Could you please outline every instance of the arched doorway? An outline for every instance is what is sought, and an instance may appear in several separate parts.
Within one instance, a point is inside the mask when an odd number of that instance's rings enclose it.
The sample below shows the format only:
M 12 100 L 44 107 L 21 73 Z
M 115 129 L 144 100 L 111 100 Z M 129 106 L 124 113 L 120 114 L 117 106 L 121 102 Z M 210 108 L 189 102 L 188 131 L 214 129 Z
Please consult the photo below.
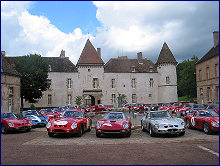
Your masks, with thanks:
M 91 95 L 89 95 L 91 98 L 91 106 L 95 105 L 95 97 Z

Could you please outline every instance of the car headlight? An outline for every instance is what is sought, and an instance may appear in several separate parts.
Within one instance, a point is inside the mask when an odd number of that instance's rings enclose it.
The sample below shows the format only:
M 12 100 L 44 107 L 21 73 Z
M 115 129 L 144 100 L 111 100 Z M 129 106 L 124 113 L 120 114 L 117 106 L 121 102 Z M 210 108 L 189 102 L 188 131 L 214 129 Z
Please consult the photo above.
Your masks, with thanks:
M 71 126 L 72 130 L 73 129 L 77 128 L 77 123 L 73 123 Z
M 46 125 L 46 128 L 50 128 L 51 127 L 51 123 L 49 121 Z
M 130 128 L 129 127 L 129 124 L 125 123 L 124 125 L 123 123 L 123 128 L 126 129 Z
M 219 127 L 219 124 L 215 122 L 211 122 L 211 125 L 214 127 Z
M 181 122 L 181 125 L 184 126 L 185 126 L 185 122 Z
M 154 124 L 155 128 L 159 129 L 157 128 L 159 128 L 159 124 L 155 124 L 155 126 Z
M 8 127 L 14 127 L 14 124 L 12 123 L 7 124 L 10 126 Z
M 98 130 L 101 126 L 101 124 L 99 123 L 98 124 L 97 122 L 96 127 Z

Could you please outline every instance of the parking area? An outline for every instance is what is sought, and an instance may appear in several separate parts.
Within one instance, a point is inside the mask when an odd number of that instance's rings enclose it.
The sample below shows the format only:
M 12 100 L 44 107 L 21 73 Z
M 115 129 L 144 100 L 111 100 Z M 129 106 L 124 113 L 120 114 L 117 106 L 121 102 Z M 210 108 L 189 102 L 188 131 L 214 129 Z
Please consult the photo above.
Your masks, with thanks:
M 96 137 L 94 128 L 89 132 L 84 133 L 82 137 L 57 136 L 52 138 L 47 135 L 46 128 L 34 128 L 31 132 L 23 133 L 19 133 L 1 134 L 1 164 L 3 165 L 7 164 L 10 165 L 21 164 L 26 165 L 28 164 L 33 165 L 40 164 L 67 165 L 104 164 L 116 165 L 127 164 L 142 164 L 146 165 L 151 164 L 171 164 L 169 165 L 178 164 L 184 164 L 189 165 L 193 164 L 206 165 L 218 165 L 219 161 L 219 134 L 208 135 L 198 130 L 186 129 L 186 134 L 183 136 L 164 136 L 150 137 L 148 132 L 142 132 L 140 128 L 133 130 L 130 138 L 117 136 L 106 136 L 99 138 Z

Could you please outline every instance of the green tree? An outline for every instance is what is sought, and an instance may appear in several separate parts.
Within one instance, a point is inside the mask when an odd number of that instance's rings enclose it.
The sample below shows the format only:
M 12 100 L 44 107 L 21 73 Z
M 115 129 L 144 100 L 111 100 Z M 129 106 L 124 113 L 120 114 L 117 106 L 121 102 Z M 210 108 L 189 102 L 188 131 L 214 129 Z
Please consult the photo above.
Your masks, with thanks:
M 81 105 L 82 103 L 82 96 L 76 96 L 75 101 L 75 102 L 77 105 Z
M 21 77 L 21 107 L 23 110 L 23 99 L 24 99 L 30 103 L 36 103 L 42 96 L 44 91 L 48 89 L 49 85 L 47 79 L 48 81 L 48 72 L 49 66 L 47 62 L 39 55 L 35 54 L 29 54 L 31 55 L 27 55 L 19 57 L 17 62 L 15 62 L 15 68 L 19 73 Z
M 192 98 L 197 96 L 196 79 L 196 67 L 195 65 L 198 60 L 199 60 L 198 57 L 194 56 L 190 59 L 185 60 L 177 65 L 177 84 L 178 96 L 185 96 L 192 97 Z

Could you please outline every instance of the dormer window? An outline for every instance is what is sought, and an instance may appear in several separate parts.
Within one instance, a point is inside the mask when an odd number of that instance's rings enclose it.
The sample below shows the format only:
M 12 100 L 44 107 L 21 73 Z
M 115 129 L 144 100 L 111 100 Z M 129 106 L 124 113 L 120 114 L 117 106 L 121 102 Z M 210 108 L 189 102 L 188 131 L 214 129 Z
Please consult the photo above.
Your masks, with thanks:
M 134 71 L 135 73 L 135 66 L 133 66 L 131 68 L 133 73 Z
M 151 65 L 149 68 L 149 72 L 153 72 L 153 67 Z

